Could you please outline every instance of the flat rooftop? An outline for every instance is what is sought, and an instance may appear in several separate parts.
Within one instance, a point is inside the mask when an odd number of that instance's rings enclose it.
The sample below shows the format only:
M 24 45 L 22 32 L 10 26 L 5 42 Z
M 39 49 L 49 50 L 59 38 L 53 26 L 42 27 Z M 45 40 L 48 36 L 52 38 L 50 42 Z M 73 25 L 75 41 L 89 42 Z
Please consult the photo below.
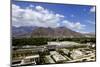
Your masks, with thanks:
M 25 59 L 36 58 L 40 57 L 38 56 L 40 55 L 31 55 L 33 56 L 29 56 L 25 57 Z
M 55 63 L 55 61 L 50 57 L 52 56 L 48 55 L 44 57 L 46 58 L 45 61 L 47 63 Z
M 51 51 L 50 53 L 55 61 L 58 62 L 65 61 L 66 59 L 66 58 L 57 52 L 55 51 Z

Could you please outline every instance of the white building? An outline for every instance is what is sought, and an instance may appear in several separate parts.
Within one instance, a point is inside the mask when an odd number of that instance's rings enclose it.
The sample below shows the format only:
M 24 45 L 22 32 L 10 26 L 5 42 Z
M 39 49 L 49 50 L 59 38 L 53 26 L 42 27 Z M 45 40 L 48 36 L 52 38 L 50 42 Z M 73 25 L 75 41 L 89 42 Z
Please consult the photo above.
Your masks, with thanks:
M 23 59 L 22 58 L 21 65 L 33 64 L 36 64 L 36 61 L 39 60 L 39 55 L 34 55 L 32 56 L 28 56 Z
M 68 55 L 69 52 L 71 52 L 67 49 L 60 49 L 64 52 L 63 53 Z
M 48 55 L 46 56 L 45 57 L 45 63 L 55 63 L 55 61 L 50 57 L 52 56 Z
M 55 62 L 59 63 L 60 62 L 66 61 L 66 58 L 57 52 L 56 51 L 52 51 L 49 53 L 53 56 L 52 57 L 55 61 Z
M 83 57 L 83 52 L 82 52 L 79 50 L 73 50 L 71 53 L 71 57 L 74 59 L 78 59 L 82 57 Z
M 48 42 L 48 45 L 71 45 L 69 44 L 75 45 L 79 45 L 79 43 L 67 41 L 63 41 L 61 42 Z

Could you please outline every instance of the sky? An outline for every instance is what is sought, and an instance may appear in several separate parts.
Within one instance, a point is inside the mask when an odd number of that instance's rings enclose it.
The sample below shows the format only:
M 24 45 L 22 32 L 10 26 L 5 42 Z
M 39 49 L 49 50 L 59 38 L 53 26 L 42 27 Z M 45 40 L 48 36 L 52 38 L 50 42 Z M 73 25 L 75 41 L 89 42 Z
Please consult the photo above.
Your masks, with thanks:
M 95 15 L 96 11 L 95 10 L 95 6 L 86 5 L 82 5 L 68 4 L 60 4 L 48 3 L 32 2 L 27 2 L 17 1 L 13 1 L 12 4 L 12 26 L 20 27 L 23 26 L 31 26 L 44 27 L 48 28 L 47 27 L 53 28 L 60 27 L 65 27 L 78 32 L 85 33 L 91 32 L 95 32 L 95 26 L 96 24 L 95 19 Z

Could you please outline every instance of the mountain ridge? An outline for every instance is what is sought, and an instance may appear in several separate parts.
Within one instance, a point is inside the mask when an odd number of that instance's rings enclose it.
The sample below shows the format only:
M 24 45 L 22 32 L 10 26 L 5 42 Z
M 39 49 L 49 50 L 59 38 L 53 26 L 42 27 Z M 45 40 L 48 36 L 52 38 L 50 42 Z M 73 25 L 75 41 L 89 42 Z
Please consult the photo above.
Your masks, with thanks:
M 25 38 L 29 37 L 27 38 L 34 37 L 32 38 L 37 37 L 45 37 L 58 38 L 67 38 L 65 37 L 69 38 L 73 38 L 78 37 L 76 38 L 83 37 L 84 37 L 84 35 L 78 32 L 72 30 L 68 28 L 64 27 L 50 28 L 51 27 L 46 28 L 42 27 L 16 27 L 12 26 L 12 37 L 20 38 L 25 37 Z

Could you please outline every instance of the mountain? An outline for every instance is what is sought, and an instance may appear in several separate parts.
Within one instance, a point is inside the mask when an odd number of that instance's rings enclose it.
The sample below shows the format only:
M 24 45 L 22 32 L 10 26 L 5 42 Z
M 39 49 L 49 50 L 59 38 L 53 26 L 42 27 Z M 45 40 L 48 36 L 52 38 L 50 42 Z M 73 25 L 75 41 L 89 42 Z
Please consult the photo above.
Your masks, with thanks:
M 85 36 L 80 33 L 76 32 L 64 27 L 50 28 L 46 28 L 40 27 L 35 29 L 32 31 L 31 37 L 58 37 L 63 38 L 68 37 L 72 38 L 73 37 L 81 37 Z
M 69 38 L 80 37 L 84 37 L 84 35 L 78 32 L 73 31 L 68 28 L 64 27 L 51 28 L 37 27 L 14 27 L 13 25 L 12 30 L 12 37 L 22 38 L 23 37 L 45 37 L 58 38 L 58 37 L 63 38 L 68 37 Z
M 24 27 L 26 26 L 18 27 L 12 26 L 12 36 L 15 37 L 23 36 L 27 34 L 27 35 L 31 34 L 32 30 L 33 32 L 34 27 Z
M 90 33 L 86 33 L 82 34 L 86 36 L 84 37 L 96 37 L 95 34 L 96 36 L 95 32 L 88 32 Z

